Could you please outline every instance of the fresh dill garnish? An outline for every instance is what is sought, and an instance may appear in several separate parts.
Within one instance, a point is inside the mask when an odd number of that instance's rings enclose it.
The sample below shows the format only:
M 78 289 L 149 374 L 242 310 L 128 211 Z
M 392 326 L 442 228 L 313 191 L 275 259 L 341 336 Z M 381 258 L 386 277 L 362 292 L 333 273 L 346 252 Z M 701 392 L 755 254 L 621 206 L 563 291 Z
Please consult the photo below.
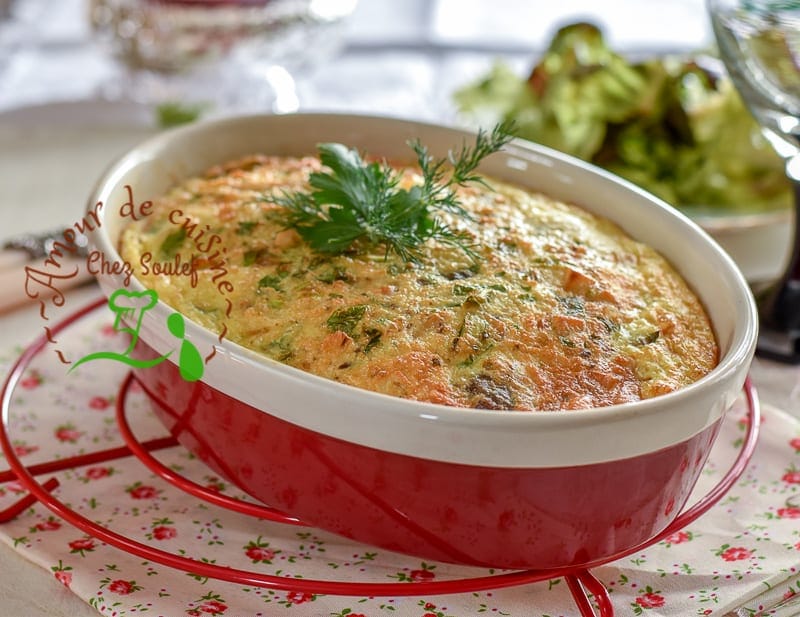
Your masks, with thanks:
M 311 192 L 297 191 L 271 195 L 266 199 L 286 209 L 283 224 L 296 230 L 312 249 L 320 253 L 339 254 L 352 249 L 356 243 L 368 248 L 382 246 L 387 254 L 395 253 L 405 261 L 419 261 L 421 244 L 431 239 L 459 248 L 473 259 L 477 258 L 469 234 L 454 230 L 438 216 L 440 212 L 447 212 L 468 219 L 472 216 L 459 204 L 455 191 L 457 187 L 472 183 L 486 184 L 475 171 L 483 158 L 499 150 L 511 139 L 509 125 L 497 125 L 491 132 L 479 132 L 473 147 L 465 145 L 458 151 L 449 153 L 447 159 L 434 159 L 418 141 L 410 142 L 423 177 L 423 183 L 406 189 L 399 187 L 401 174 L 385 163 L 365 162 L 358 151 L 337 143 L 318 144 L 320 160 L 327 170 L 310 174 Z

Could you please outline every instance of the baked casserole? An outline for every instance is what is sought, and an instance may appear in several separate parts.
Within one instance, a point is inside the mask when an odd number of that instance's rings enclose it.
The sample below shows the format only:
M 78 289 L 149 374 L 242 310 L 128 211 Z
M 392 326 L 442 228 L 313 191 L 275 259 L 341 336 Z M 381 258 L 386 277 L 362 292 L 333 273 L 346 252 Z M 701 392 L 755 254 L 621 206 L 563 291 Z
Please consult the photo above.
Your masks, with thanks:
M 703 306 L 678 274 L 657 252 L 627 236 L 619 227 L 580 208 L 491 178 L 456 190 L 460 205 L 471 217 L 443 214 L 449 226 L 470 239 L 470 252 L 445 242 L 427 241 L 414 261 L 379 248 L 330 254 L 317 252 L 280 216 L 283 206 L 270 196 L 308 189 L 309 175 L 322 169 L 319 158 L 252 155 L 212 168 L 205 175 L 187 180 L 154 203 L 152 213 L 124 229 L 119 252 L 143 286 L 156 290 L 160 299 L 202 326 L 277 361 L 329 379 L 389 395 L 454 406 L 504 410 L 571 410 L 613 405 L 654 397 L 693 383 L 716 366 L 719 350 Z M 404 187 L 421 183 L 423 177 L 415 166 L 394 165 Z

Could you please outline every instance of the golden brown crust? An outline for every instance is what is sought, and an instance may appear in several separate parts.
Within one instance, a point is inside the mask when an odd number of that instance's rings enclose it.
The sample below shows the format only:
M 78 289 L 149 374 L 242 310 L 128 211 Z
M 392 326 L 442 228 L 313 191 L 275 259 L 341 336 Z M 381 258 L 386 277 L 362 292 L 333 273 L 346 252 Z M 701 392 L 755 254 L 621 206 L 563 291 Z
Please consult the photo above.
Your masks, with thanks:
M 216 333 L 226 327 L 226 337 L 284 363 L 341 382 L 392 395 L 457 406 L 526 410 L 580 409 L 633 401 L 672 391 L 699 379 L 716 364 L 719 352 L 702 305 L 673 270 L 656 252 L 628 238 L 614 225 L 573 206 L 491 180 L 492 191 L 476 187 L 460 191 L 461 204 L 476 216 L 476 223 L 449 221 L 473 235 L 481 258 L 478 267 L 456 248 L 428 243 L 421 264 L 407 264 L 381 251 L 326 257 L 313 253 L 294 231 L 283 229 L 274 213 L 278 207 L 263 197 L 276 190 L 305 188 L 309 172 L 320 167 L 317 159 L 255 156 L 217 166 L 201 178 L 190 179 L 157 202 L 154 214 L 124 231 L 120 251 L 144 284 L 157 290 L 161 299 Z M 145 252 L 157 260 L 190 262 L 197 273 L 196 288 L 190 276 L 155 275 L 141 266 Z M 225 276 L 234 290 L 220 294 L 219 261 L 210 253 L 223 248 Z M 163 250 L 183 227 L 186 237 Z M 413 170 L 405 171 L 404 182 L 419 181 Z M 225 298 L 232 300 L 233 314 L 225 318 Z M 208 252 L 203 250 L 213 234 L 219 237 Z

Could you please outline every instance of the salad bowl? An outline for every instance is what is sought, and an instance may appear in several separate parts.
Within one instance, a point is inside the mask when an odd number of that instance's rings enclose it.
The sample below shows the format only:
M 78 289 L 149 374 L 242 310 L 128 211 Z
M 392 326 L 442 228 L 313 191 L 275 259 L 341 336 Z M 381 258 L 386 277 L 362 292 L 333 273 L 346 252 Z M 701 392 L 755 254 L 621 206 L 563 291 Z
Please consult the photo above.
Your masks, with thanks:
M 719 59 L 703 52 L 663 55 L 620 53 L 612 48 L 596 25 L 579 22 L 565 25 L 554 34 L 548 47 L 526 75 L 501 61 L 475 79 L 462 85 L 452 94 L 459 122 L 468 126 L 490 125 L 501 120 L 514 121 L 517 136 L 561 150 L 613 172 L 664 199 L 705 229 L 733 258 L 755 289 L 780 277 L 791 254 L 792 190 L 784 170 L 785 143 L 766 137 L 741 100 Z

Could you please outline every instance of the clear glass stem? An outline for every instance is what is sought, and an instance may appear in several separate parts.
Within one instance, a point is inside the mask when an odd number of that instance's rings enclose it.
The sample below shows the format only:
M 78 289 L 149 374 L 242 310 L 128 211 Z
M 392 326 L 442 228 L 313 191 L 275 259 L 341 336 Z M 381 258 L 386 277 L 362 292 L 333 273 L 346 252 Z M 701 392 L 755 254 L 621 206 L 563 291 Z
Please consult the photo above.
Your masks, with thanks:
M 773 285 L 757 298 L 760 316 L 761 330 L 758 345 L 758 353 L 765 357 L 791 363 L 800 363 L 800 154 L 787 161 L 787 174 L 793 185 L 794 197 L 794 222 L 792 250 L 783 274 Z

